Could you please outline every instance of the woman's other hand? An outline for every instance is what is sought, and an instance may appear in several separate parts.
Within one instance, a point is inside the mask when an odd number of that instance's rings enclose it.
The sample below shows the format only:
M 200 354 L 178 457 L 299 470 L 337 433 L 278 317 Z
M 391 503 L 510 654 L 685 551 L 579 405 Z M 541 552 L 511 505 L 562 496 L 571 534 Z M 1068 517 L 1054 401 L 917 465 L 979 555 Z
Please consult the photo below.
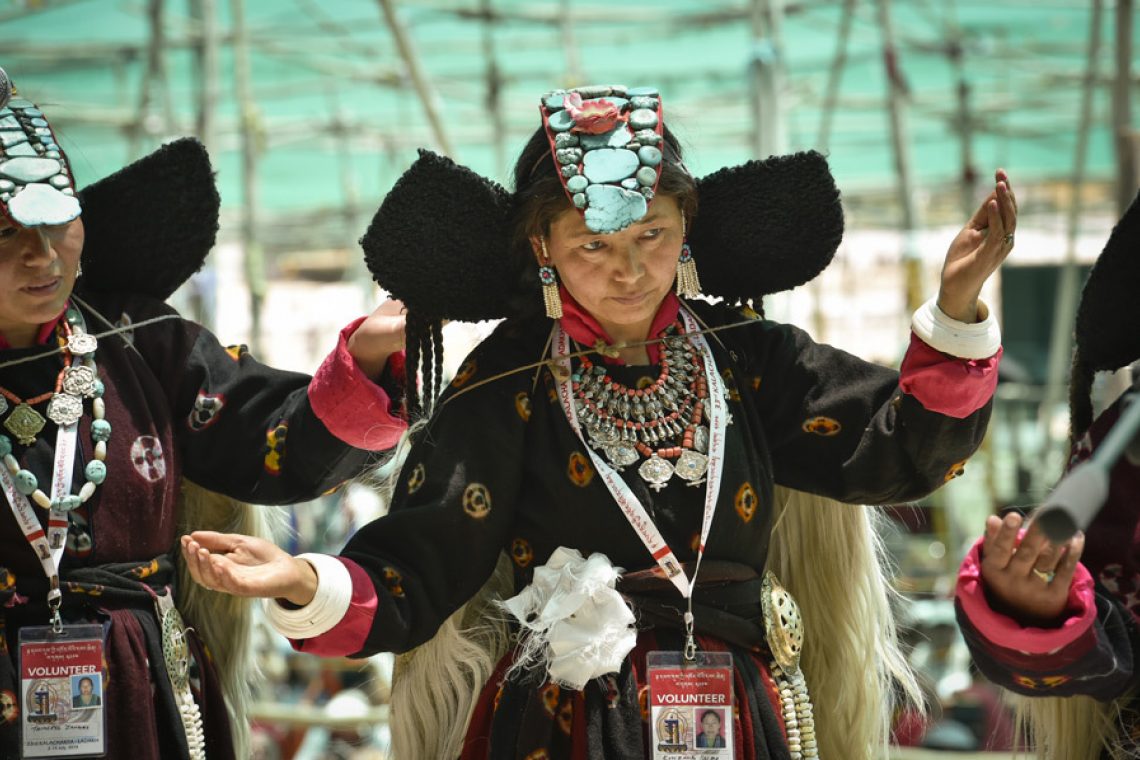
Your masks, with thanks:
M 1019 514 L 1011 513 L 1002 518 L 993 515 L 987 518 L 982 554 L 981 573 L 988 593 L 1005 607 L 1005 611 L 1024 624 L 1036 624 L 1054 622 L 1065 609 L 1077 564 L 1084 547 L 1084 533 L 1078 533 L 1065 544 L 1058 546 L 1050 543 L 1034 521 L 1019 541 L 1018 537 L 1024 520 Z
M 181 537 L 183 558 L 193 579 L 205 588 L 244 597 L 261 597 L 285 599 L 298 606 L 304 606 L 312 600 L 317 588 L 317 573 L 307 561 L 293 557 L 270 541 L 239 534 L 227 534 L 210 531 L 197 531 Z
M 400 300 L 386 300 L 375 309 L 357 328 L 347 341 L 347 348 L 362 371 L 369 377 L 375 379 L 380 377 L 389 356 L 405 348 L 405 339 L 406 309 Z
M 995 187 L 951 243 L 944 262 L 937 304 L 943 313 L 952 318 L 967 323 L 979 322 L 978 300 L 983 284 L 997 270 L 1014 246 L 1014 235 L 1017 223 L 1017 202 L 1005 170 L 1000 169 L 995 172 Z

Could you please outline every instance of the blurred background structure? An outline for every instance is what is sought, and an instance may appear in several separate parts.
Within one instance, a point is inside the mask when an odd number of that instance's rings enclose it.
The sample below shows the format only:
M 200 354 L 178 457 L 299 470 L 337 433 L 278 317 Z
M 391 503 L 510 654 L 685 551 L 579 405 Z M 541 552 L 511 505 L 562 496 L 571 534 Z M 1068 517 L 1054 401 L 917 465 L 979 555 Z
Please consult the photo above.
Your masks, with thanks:
M 828 154 L 847 210 L 848 232 L 834 264 L 817 281 L 766 303 L 769 316 L 795 322 L 820 339 L 883 363 L 896 364 L 904 349 L 911 310 L 936 291 L 940 261 L 950 240 L 991 187 L 994 168 L 1008 169 L 1021 206 L 1016 250 L 985 296 L 1002 318 L 1006 349 L 991 435 L 960 478 L 922 504 L 892 509 L 899 587 L 915 601 L 908 611 L 917 658 L 944 706 L 944 730 L 913 739 L 932 747 L 1001 745 L 953 628 L 949 596 L 957 563 L 990 512 L 1038 503 L 1062 471 L 1068 420 L 1065 397 L 1075 305 L 1084 275 L 1138 184 L 1133 37 L 1139 23 L 1133 0 L 626 0 L 619 4 L 588 0 L 0 0 L 0 60 L 25 95 L 46 106 L 80 183 L 92 182 L 176 135 L 196 134 L 208 145 L 217 168 L 224 213 L 220 241 L 209 266 L 175 296 L 176 305 L 232 342 L 244 341 L 273 364 L 312 371 L 342 325 L 378 301 L 356 243 L 386 191 L 425 146 L 506 184 L 512 158 L 538 124 L 537 97 L 550 88 L 605 82 L 657 85 L 694 175 L 773 153 L 815 149 Z M 263 705 L 265 757 L 361 757 L 383 742 L 383 667 L 375 678 L 294 656 L 265 644 L 272 679 Z M 357 490 L 294 510 L 305 548 L 332 549 L 380 506 Z M 449 336 L 449 362 L 456 363 L 482 326 Z M 1109 401 L 1128 378 L 1099 378 L 1097 403 Z M 339 707 L 321 713 L 288 706 L 340 698 Z M 359 685 L 355 702 L 334 693 Z M 357 716 L 334 726 L 331 713 Z

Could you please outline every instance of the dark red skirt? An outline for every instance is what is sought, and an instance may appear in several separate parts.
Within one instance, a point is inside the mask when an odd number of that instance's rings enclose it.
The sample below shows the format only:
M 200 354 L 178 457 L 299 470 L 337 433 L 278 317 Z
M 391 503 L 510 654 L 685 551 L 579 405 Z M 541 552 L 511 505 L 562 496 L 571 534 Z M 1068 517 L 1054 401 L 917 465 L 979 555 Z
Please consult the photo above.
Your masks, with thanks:
M 552 683 L 516 677 L 504 682 L 504 675 L 514 659 L 513 651 L 504 657 L 481 694 L 468 729 L 460 760 L 581 760 L 650 758 L 646 669 L 646 653 L 659 650 L 680 651 L 682 641 L 679 632 L 658 629 L 639 632 L 638 642 L 619 673 L 593 680 L 581 691 L 566 689 Z M 731 651 L 735 667 L 733 719 L 736 759 L 753 759 L 790 760 L 776 686 L 765 661 L 767 654 L 731 646 L 713 637 L 697 636 L 698 648 L 708 651 Z

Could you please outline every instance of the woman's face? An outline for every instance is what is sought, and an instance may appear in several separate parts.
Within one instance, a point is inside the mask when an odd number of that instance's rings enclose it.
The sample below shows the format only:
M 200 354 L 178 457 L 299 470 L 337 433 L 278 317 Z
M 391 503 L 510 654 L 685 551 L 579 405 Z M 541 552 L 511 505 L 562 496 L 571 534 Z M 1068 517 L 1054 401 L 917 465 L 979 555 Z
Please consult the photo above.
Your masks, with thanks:
M 40 325 L 56 317 L 62 310 L 73 289 L 84 240 L 84 228 L 79 217 L 66 225 L 31 228 L 20 226 L 0 215 L 0 331 L 12 345 L 30 345 Z
M 719 717 L 714 713 L 706 713 L 701 720 L 703 731 L 708 737 L 716 736 L 719 732 L 721 723 Z
M 621 232 L 601 235 L 588 229 L 577 209 L 568 208 L 553 219 L 547 244 L 550 259 L 562 283 L 577 302 L 589 312 L 615 340 L 640 340 L 645 337 L 660 304 L 673 285 L 683 239 L 682 217 L 676 200 L 669 196 L 657 196 L 644 219 Z M 539 264 L 543 264 L 539 239 L 532 240 Z

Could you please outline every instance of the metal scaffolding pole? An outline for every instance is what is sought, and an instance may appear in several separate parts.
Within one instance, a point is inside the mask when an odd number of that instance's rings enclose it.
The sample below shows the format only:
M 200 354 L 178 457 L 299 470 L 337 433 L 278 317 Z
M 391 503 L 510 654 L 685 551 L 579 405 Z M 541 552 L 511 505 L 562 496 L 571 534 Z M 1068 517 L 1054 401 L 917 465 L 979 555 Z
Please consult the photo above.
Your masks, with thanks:
M 905 109 L 905 101 L 908 95 L 895 43 L 894 32 L 890 11 L 890 0 L 878 0 L 877 5 L 879 25 L 883 40 L 883 58 L 888 81 L 888 110 L 893 157 L 897 180 L 897 190 L 901 213 L 901 227 L 904 237 L 903 252 L 906 304 L 909 312 L 916 310 L 925 299 L 921 251 L 917 250 L 918 211 L 915 203 L 913 177 Z
M 749 64 L 751 85 L 750 89 L 753 118 L 752 153 L 755 158 L 762 158 L 783 152 L 782 56 L 781 37 L 782 0 L 751 0 L 751 11 L 752 51 Z
M 1058 287 L 1051 334 L 1044 399 L 1039 410 L 1039 426 L 1046 454 L 1054 450 L 1054 443 L 1050 436 L 1051 422 L 1055 409 L 1061 404 L 1065 394 L 1067 376 L 1071 361 L 1072 339 L 1079 288 L 1076 244 L 1080 227 L 1081 202 L 1086 170 L 1089 136 L 1092 117 L 1092 101 L 1096 86 L 1101 44 L 1103 0 L 1093 0 L 1091 15 L 1087 60 L 1082 93 L 1071 186 L 1071 203 L 1067 219 L 1067 243 L 1065 257 L 1058 279 Z M 1034 490 L 1043 496 L 1050 484 L 1060 473 L 1047 471 L 1042 466 L 1035 474 Z
M 208 148 L 213 148 L 216 140 L 216 106 L 219 96 L 219 80 L 217 10 L 216 0 L 190 0 L 190 14 L 195 24 L 194 58 L 197 78 L 196 133 L 199 139 Z
M 1135 196 L 1137 188 L 1137 136 L 1132 126 L 1131 109 L 1131 91 L 1132 41 L 1134 0 L 1116 0 L 1115 17 L 1115 75 L 1112 88 L 1112 116 L 1117 170 L 1116 197 L 1118 214 L 1123 215 Z
M 974 164 L 973 141 L 975 123 L 971 106 L 972 88 L 965 72 L 965 49 L 962 30 L 956 20 L 956 4 L 951 0 L 945 4 L 947 37 L 946 50 L 956 78 L 957 114 L 955 128 L 959 136 L 960 156 L 959 207 L 964 218 L 969 218 L 975 210 L 978 174 Z
M 815 144 L 819 151 L 826 154 L 829 149 L 831 130 L 840 82 L 846 65 L 850 36 L 854 14 L 855 0 L 844 0 L 836 46 L 836 51 L 829 70 L 828 80 L 823 101 L 819 133 Z
M 163 0 L 147 0 L 148 38 L 145 69 L 143 73 L 135 116 L 128 130 L 128 159 L 133 160 L 141 154 L 143 133 L 148 131 L 155 88 L 163 84 L 165 75 L 164 56 Z M 164 111 L 166 118 L 166 128 L 170 127 L 171 116 L 169 104 L 169 91 L 165 93 L 166 105 Z
M 480 9 L 483 14 L 482 29 L 482 45 L 483 55 L 486 66 L 485 72 L 486 88 L 485 98 L 486 112 L 490 115 L 492 133 L 491 138 L 494 155 L 494 175 L 501 181 L 505 179 L 507 170 L 506 147 L 506 126 L 501 102 L 502 86 L 502 79 L 497 60 L 494 39 L 495 21 L 492 6 L 492 0 L 480 0 Z
M 583 85 L 583 78 L 574 31 L 574 21 L 571 9 L 571 0 L 560 0 L 559 13 L 559 27 L 561 38 L 561 44 L 566 60 L 566 86 L 571 87 Z
M 423 107 L 431 129 L 440 148 L 444 153 L 454 158 L 454 150 L 439 114 L 438 97 L 422 67 L 412 41 L 394 8 L 393 0 L 378 0 L 401 57 Z
M 255 353 L 260 353 L 262 344 L 261 327 L 261 312 L 266 290 L 264 252 L 258 239 L 257 226 L 259 214 L 259 190 L 257 172 L 259 153 L 259 115 L 252 95 L 248 37 L 244 14 L 245 0 L 230 0 L 232 20 L 235 89 L 240 115 L 243 201 L 241 227 L 241 237 L 245 272 L 250 296 L 250 348 Z

